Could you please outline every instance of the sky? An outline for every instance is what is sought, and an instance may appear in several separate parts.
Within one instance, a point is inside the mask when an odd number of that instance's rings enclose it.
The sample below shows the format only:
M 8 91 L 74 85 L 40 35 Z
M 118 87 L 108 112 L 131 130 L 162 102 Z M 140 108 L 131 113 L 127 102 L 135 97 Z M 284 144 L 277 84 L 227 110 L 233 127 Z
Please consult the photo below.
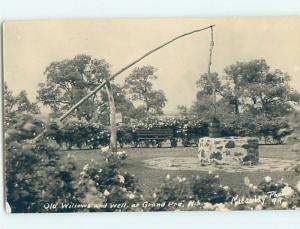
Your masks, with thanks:
M 215 45 L 213 50 L 211 71 L 222 74 L 224 68 L 239 61 L 248 61 L 261 58 L 265 59 L 272 69 L 279 69 L 291 75 L 291 86 L 300 92 L 300 17 L 228 17 L 226 18 L 146 19 L 74 20 L 12 21 L 5 22 L 3 32 L 3 45 L 4 79 L 7 83 L 9 88 L 16 94 L 22 90 L 26 90 L 30 99 L 34 101 L 37 94 L 38 83 L 45 81 L 44 69 L 53 61 L 58 61 L 68 58 L 72 58 L 79 54 L 86 54 L 99 59 L 105 59 L 111 66 L 112 74 L 117 71 L 146 52 L 179 35 L 214 24 L 214 35 Z M 196 82 L 200 75 L 207 72 L 209 51 L 210 35 L 209 29 L 183 38 L 156 52 L 137 64 L 136 66 L 151 65 L 158 69 L 156 73 L 158 77 L 154 84 L 154 89 L 159 89 L 165 92 L 168 102 L 164 110 L 166 114 L 176 112 L 177 105 L 184 105 L 189 106 L 195 101 L 197 89 Z M 117 77 L 115 82 L 121 84 L 134 68 L 131 68 Z

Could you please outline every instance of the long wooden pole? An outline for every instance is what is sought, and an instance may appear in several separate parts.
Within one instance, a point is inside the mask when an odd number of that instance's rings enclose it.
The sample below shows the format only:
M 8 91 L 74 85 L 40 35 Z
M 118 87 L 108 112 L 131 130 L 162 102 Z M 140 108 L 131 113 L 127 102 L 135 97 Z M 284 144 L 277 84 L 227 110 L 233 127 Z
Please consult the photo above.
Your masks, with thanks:
M 151 50 L 146 53 L 142 56 L 124 67 L 111 76 L 108 80 L 110 81 L 114 79 L 123 72 L 142 60 L 153 53 L 179 39 L 189 35 L 203 31 L 211 28 L 215 26 L 216 25 L 212 25 L 199 29 L 186 33 L 185 33 L 174 38 Z M 106 85 L 107 81 L 105 81 L 100 84 L 91 92 L 85 96 L 75 104 L 64 114 L 59 118 L 59 121 L 62 121 L 69 115 L 84 102 L 102 88 Z M 33 142 L 35 142 L 41 138 L 44 134 L 47 131 L 45 130 L 39 134 L 34 140 L 33 138 Z
M 215 84 L 214 80 L 211 75 L 212 56 L 213 49 L 214 45 L 213 28 L 212 26 L 211 29 L 211 37 L 209 53 L 208 71 L 208 78 L 212 87 L 212 99 L 214 111 L 214 117 L 216 117 L 216 91 Z
M 117 152 L 117 136 L 116 119 L 116 110 L 115 105 L 112 88 L 109 80 L 107 80 L 106 85 L 106 89 L 108 97 L 110 109 L 110 126 L 111 130 L 110 143 L 111 151 L 113 152 Z

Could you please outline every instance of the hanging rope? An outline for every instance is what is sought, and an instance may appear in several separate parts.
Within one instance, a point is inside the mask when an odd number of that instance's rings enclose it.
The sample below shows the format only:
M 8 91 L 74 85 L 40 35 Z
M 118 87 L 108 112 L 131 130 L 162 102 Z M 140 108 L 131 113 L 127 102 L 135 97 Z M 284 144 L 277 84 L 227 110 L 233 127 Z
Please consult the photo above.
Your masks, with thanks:
M 211 83 L 212 89 L 212 96 L 214 112 L 214 117 L 216 117 L 216 98 L 215 85 L 214 81 L 211 76 L 211 72 L 212 58 L 212 54 L 214 45 L 214 41 L 213 26 L 211 26 L 210 29 L 211 33 L 211 37 L 209 53 L 208 71 L 208 77 L 210 85 Z

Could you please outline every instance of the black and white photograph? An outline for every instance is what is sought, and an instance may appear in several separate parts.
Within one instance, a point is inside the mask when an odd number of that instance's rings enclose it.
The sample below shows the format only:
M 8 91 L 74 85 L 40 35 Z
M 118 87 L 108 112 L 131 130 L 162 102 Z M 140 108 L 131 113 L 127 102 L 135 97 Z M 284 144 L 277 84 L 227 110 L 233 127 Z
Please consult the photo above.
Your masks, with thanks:
M 219 211 L 300 210 L 300 17 L 279 17 L 231 17 L 135 19 L 34 20 L 6 21 L 3 25 L 3 88 L 4 174 L 5 208 L 7 213 L 123 212 L 196 211 Z

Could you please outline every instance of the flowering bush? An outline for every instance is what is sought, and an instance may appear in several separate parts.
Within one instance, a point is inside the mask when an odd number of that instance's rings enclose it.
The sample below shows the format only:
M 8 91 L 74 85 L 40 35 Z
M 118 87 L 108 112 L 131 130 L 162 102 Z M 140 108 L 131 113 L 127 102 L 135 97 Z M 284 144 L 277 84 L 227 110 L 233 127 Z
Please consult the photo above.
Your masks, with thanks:
M 152 204 L 150 209 L 153 211 L 158 211 L 175 210 L 180 209 L 184 207 L 182 203 L 192 198 L 189 183 L 186 178 L 182 177 L 184 178 L 178 177 L 172 178 L 168 174 L 164 180 L 164 181 L 160 187 L 156 188 L 155 189 L 151 200 L 149 201 L 154 204 Z
M 6 203 L 7 209 L 13 212 L 44 212 L 43 204 L 47 202 L 66 200 L 67 201 L 75 201 L 74 196 L 75 190 L 73 186 L 73 171 L 75 168 L 72 158 L 68 157 L 66 161 L 62 164 L 59 156 L 54 149 L 56 146 L 50 137 L 50 132 L 46 132 L 47 137 L 33 145 L 30 141 L 45 129 L 45 124 L 37 118 L 39 110 L 36 104 L 30 102 L 26 96 L 26 92 L 23 92 L 17 97 L 12 96 L 12 92 L 8 90 L 5 84 L 5 110 L 4 124 L 5 130 L 5 144 L 4 149 L 5 153 L 6 197 Z
M 167 175 L 163 183 L 160 187 L 156 188 L 152 196 L 151 202 L 157 204 L 153 204 L 152 210 L 156 211 L 175 210 L 201 210 L 199 209 L 208 210 L 223 210 L 227 209 L 224 204 L 225 202 L 228 206 L 228 202 L 232 199 L 234 192 L 227 186 L 221 186 L 218 175 L 209 174 L 202 177 L 193 177 L 191 181 L 189 181 L 185 178 L 178 177 L 171 178 L 170 175 Z
M 129 126 L 133 129 L 133 133 L 137 129 L 173 129 L 173 138 L 171 143 L 173 147 L 177 146 L 177 139 L 181 139 L 184 145 L 185 146 L 189 146 L 193 144 L 198 144 L 198 139 L 203 136 L 208 136 L 208 124 L 199 120 L 190 119 L 186 118 L 171 118 L 167 119 L 153 118 L 147 118 L 147 119 L 129 122 Z
M 101 164 L 93 160 L 84 166 L 80 174 L 79 181 L 77 185 L 78 194 L 79 200 L 83 203 L 91 206 L 87 209 L 90 211 L 128 211 L 132 210 L 137 211 L 139 210 L 137 203 L 139 203 L 144 199 L 141 191 L 137 185 L 137 180 L 134 175 L 121 171 L 122 162 L 127 156 L 125 152 L 119 152 L 115 153 L 109 152 L 103 152 L 104 159 L 104 164 Z
M 135 137 L 135 131 L 138 129 L 173 129 L 173 136 L 171 139 L 171 143 L 174 148 L 177 144 L 177 140 L 181 138 L 184 145 L 189 146 L 193 144 L 197 144 L 199 137 L 206 136 L 208 133 L 208 125 L 198 120 L 191 120 L 183 118 L 171 119 L 148 118 L 144 120 L 133 121 L 128 124 L 118 126 L 117 139 L 122 149 L 124 145 L 137 145 Z M 52 131 L 47 135 L 55 140 L 62 147 L 64 143 L 67 149 L 72 149 L 74 146 L 80 149 L 85 148 L 95 149 L 100 147 L 109 145 L 110 139 L 110 128 L 99 124 L 73 118 L 69 120 L 62 126 L 61 124 L 55 125 L 55 122 L 52 123 L 52 127 L 47 129 Z
M 109 129 L 101 125 L 89 122 L 82 120 L 75 119 L 71 119 L 63 126 L 57 134 L 56 139 L 60 140 L 60 141 L 65 143 L 68 149 L 70 149 L 74 146 L 81 149 L 85 146 L 91 149 L 95 149 L 101 146 L 105 146 L 109 144 L 110 134 Z
M 241 195 L 228 186 L 221 186 L 218 175 L 209 174 L 202 177 L 197 177 L 189 181 L 187 179 L 178 177 L 172 178 L 168 175 L 165 179 L 163 184 L 158 188 L 156 188 L 151 200 L 153 202 L 151 210 L 157 211 L 172 210 L 218 210 L 222 211 L 229 210 L 251 210 L 274 209 L 300 209 L 300 181 L 294 186 L 288 184 L 281 179 L 280 181 L 273 181 L 271 177 L 267 176 L 258 186 L 253 185 L 246 176 L 244 180 L 246 187 L 245 191 Z
M 13 129 L 8 129 L 5 134 L 5 143 L 6 183 L 7 201 L 10 206 L 12 212 L 42 212 L 46 210 L 43 207 L 44 203 L 49 203 L 59 201 L 67 201 L 76 202 L 75 196 L 74 179 L 74 173 L 75 167 L 73 159 L 69 157 L 62 163 L 59 156 L 51 145 L 50 140 L 46 138 L 34 145 L 27 141 L 35 136 L 39 127 L 34 125 L 34 119 L 26 116 L 26 121 L 24 124 L 24 119 L 20 119 Z
M 125 144 L 126 145 L 132 145 L 133 141 L 133 133 L 134 129 L 127 125 L 121 125 L 123 126 L 119 126 L 117 132 L 117 139 L 120 145 L 120 148 L 123 148 Z
M 13 141 L 22 141 L 34 138 L 35 136 L 43 130 L 44 126 L 43 122 L 37 119 L 32 115 L 28 114 L 24 114 L 20 113 L 15 116 L 14 122 L 10 123 L 9 127 L 6 127 L 5 132 L 5 136 L 6 142 Z
M 85 166 L 80 174 L 79 180 L 74 176 L 75 164 L 73 158 L 69 156 L 63 160 L 56 151 L 59 147 L 55 140 L 56 131 L 59 126 L 52 123 L 51 127 L 47 127 L 47 131 L 44 138 L 40 139 L 34 146 L 30 140 L 33 138 L 45 128 L 42 122 L 39 122 L 30 116 L 24 116 L 19 122 L 6 131 L 5 136 L 6 183 L 7 201 L 8 205 L 12 212 L 71 212 L 85 209 L 93 211 L 97 210 L 114 211 L 130 210 L 131 209 L 138 210 L 138 206 L 134 206 L 134 203 L 141 201 L 143 197 L 141 192 L 137 187 L 137 182 L 134 176 L 126 172 L 121 171 L 121 166 L 127 155 L 124 151 L 115 153 L 109 152 L 109 147 L 102 147 L 102 153 L 105 158 L 103 165 L 93 161 Z M 104 210 L 102 203 L 107 205 Z M 60 206 L 51 208 L 51 203 L 54 206 Z M 95 204 L 95 206 L 86 206 L 91 204 Z
M 208 202 L 212 204 L 224 203 L 230 201 L 235 193 L 227 186 L 225 186 L 221 185 L 218 175 L 208 174 L 208 175 L 201 177 L 198 176 L 194 177 L 191 183 L 191 187 L 193 194 L 197 200 L 201 201 L 202 202 Z
M 23 114 L 16 118 L 16 120 L 23 120 L 23 122 L 18 121 L 17 123 L 13 122 L 10 123 L 10 129 L 7 130 L 7 133 L 14 132 L 23 125 L 26 125 L 22 133 L 25 139 L 34 137 L 46 128 L 47 130 L 46 136 L 50 139 L 54 139 L 61 149 L 64 144 L 66 148 L 70 150 L 74 147 L 81 149 L 84 148 L 95 149 L 100 147 L 109 145 L 110 139 L 110 128 L 97 123 L 89 122 L 75 118 L 70 119 L 63 124 L 56 120 L 44 122 L 38 119 L 34 119 L 32 115 L 25 115 Z M 199 137 L 206 136 L 208 133 L 207 124 L 197 120 L 192 120 L 181 118 L 173 119 L 167 119 L 151 118 L 153 119 L 148 119 L 130 122 L 128 125 L 122 125 L 118 127 L 117 135 L 117 139 L 121 148 L 125 145 L 136 145 L 135 138 L 135 131 L 138 129 L 160 129 L 158 128 L 167 129 L 173 129 L 173 136 L 171 140 L 171 143 L 173 147 L 177 146 L 177 140 L 180 138 L 185 146 L 189 146 L 193 144 L 197 144 Z M 31 129 L 30 131 L 24 132 L 25 129 Z M 30 126 L 31 124 L 34 128 L 34 130 Z M 33 136 L 26 136 L 29 134 Z
M 300 206 L 300 180 L 295 187 L 287 183 L 282 179 L 278 181 L 273 181 L 271 177 L 267 176 L 258 186 L 253 185 L 247 177 L 245 179 L 245 185 L 247 186 L 247 190 L 242 198 L 237 195 L 231 202 L 230 209 L 235 210 L 251 210 L 274 209 L 298 209 Z

